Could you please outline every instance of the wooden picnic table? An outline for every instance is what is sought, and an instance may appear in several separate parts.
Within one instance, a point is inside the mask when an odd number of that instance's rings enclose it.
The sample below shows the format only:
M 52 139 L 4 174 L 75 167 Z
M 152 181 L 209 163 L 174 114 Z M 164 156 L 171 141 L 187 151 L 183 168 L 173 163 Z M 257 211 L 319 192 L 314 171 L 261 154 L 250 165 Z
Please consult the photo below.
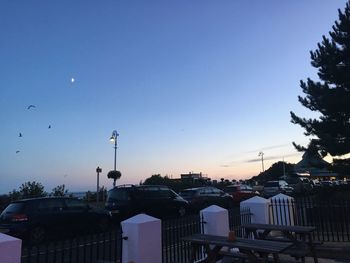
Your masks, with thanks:
M 305 256 L 309 251 L 312 255 L 315 263 L 319 263 L 317 257 L 312 236 L 312 234 L 317 228 L 313 226 L 283 225 L 267 224 L 253 224 L 243 224 L 242 226 L 245 230 L 245 236 L 248 237 L 252 233 L 255 239 L 270 240 L 275 240 L 291 242 L 293 243 L 293 247 L 287 250 L 288 254 L 290 253 L 293 256 L 302 258 L 302 262 L 305 262 Z M 271 235 L 271 232 L 277 232 L 281 234 L 279 236 Z M 260 229 L 262 232 L 258 233 Z
M 193 235 L 183 238 L 183 240 L 191 243 L 191 262 L 195 262 L 195 256 L 196 253 L 200 247 L 204 247 L 206 255 L 205 259 L 196 262 L 204 262 L 211 263 L 221 259 L 225 256 L 242 258 L 246 258 L 250 260 L 250 262 L 268 262 L 268 255 L 272 254 L 275 262 L 279 262 L 279 254 L 293 245 L 293 243 L 273 241 L 242 238 L 237 238 L 233 241 L 229 241 L 227 236 L 223 236 L 200 234 L 193 234 Z M 234 248 L 238 249 L 240 251 L 234 252 L 229 251 Z

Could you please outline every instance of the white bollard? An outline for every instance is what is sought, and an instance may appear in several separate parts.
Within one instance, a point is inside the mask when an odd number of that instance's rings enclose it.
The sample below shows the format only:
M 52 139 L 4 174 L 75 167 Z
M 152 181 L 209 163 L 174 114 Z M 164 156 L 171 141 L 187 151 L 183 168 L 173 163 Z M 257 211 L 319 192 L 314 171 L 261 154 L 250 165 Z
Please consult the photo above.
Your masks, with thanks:
M 270 216 L 270 223 L 281 225 L 295 225 L 295 215 L 294 198 L 284 194 L 278 194 L 268 199 L 272 200 L 271 201 L 271 204 L 269 212 Z
M 251 223 L 262 224 L 269 224 L 269 216 L 270 200 L 262 197 L 256 196 L 252 197 L 252 198 L 245 200 L 240 203 L 240 210 L 248 208 L 251 214 Z M 257 230 L 258 234 L 262 232 L 261 230 Z M 254 238 L 254 237 L 251 233 L 250 238 Z M 243 233 L 244 236 L 247 233 Z
M 161 229 L 161 220 L 144 214 L 140 214 L 121 222 L 122 229 L 124 238 L 122 242 L 122 263 L 127 263 L 131 262 L 136 263 L 162 263 Z
M 228 211 L 225 209 L 215 205 L 212 205 L 200 211 L 200 215 L 204 222 L 203 229 L 203 234 L 217 235 L 224 236 L 228 236 L 229 230 L 229 222 Z M 205 257 L 204 253 L 203 255 L 203 259 Z M 216 261 L 218 262 L 216 263 L 220 262 L 222 261 Z
M 20 263 L 21 261 L 21 250 L 22 240 L 20 239 L 15 238 L 11 236 L 0 233 L 0 262 L 3 263 Z
M 203 232 L 205 234 L 227 236 L 229 232 L 229 224 L 228 211 L 225 209 L 215 205 L 206 208 L 200 211 L 201 219 L 202 217 L 204 221 Z
M 250 211 L 252 215 L 251 216 L 251 223 L 254 223 L 269 224 L 269 210 L 270 202 L 272 202 L 268 199 L 263 198 L 263 197 L 256 196 L 249 199 L 245 200 L 240 203 L 240 208 L 249 208 Z

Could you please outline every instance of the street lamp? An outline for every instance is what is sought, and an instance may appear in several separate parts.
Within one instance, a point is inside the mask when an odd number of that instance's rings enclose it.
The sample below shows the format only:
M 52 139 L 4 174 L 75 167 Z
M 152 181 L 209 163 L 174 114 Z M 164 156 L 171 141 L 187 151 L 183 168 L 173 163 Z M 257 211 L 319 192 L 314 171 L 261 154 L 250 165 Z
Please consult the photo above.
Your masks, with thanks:
M 116 184 L 116 180 L 120 178 L 121 177 L 121 173 L 118 171 L 116 171 L 116 158 L 117 142 L 117 138 L 119 135 L 115 129 L 112 133 L 112 137 L 111 135 L 110 140 L 113 144 L 114 142 L 114 170 L 109 172 L 107 175 L 108 178 L 112 178 L 114 180 L 113 182 L 113 186 L 114 188 Z
M 258 156 L 261 156 L 262 166 L 262 170 L 264 173 L 264 157 L 263 159 L 264 153 L 262 152 L 263 151 L 259 152 Z
M 114 142 L 114 170 L 116 170 L 116 156 L 117 142 L 117 138 L 119 135 L 115 129 L 112 133 L 112 137 L 111 135 L 110 140 L 113 144 Z

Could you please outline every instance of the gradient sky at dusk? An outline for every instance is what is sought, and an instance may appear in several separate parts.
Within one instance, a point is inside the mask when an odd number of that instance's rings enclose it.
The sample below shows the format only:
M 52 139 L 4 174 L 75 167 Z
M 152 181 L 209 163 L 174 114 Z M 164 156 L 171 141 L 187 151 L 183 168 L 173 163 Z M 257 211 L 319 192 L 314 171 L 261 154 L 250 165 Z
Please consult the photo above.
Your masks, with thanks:
M 113 167 L 114 150 L 109 138 L 115 128 L 118 132 L 117 169 L 123 172 L 118 184 L 137 183 L 156 173 L 177 177 L 190 171 L 201 172 L 214 179 L 242 179 L 257 175 L 261 170 L 261 162 L 257 161 L 259 151 L 264 151 L 265 169 L 278 160 L 296 163 L 301 157 L 293 148 L 292 141 L 303 144 L 308 142 L 301 128 L 290 122 L 290 111 L 305 117 L 315 116 L 298 103 L 297 96 L 302 94 L 299 81 L 308 77 L 316 78 L 316 70 L 311 67 L 309 51 L 315 49 L 323 34 L 327 35 L 337 17 L 337 8 L 344 9 L 346 0 L 287 0 L 239 0 L 115 1 L 78 1 L 64 0 L 58 1 L 36 0 L 24 1 L 2 0 L 0 4 L 0 85 L 1 89 L 0 104 L 0 168 L 0 193 L 6 193 L 20 186 L 24 182 L 34 180 L 43 183 L 47 192 L 63 182 L 70 191 L 94 190 L 96 186 L 96 166 L 102 167 L 101 184 L 110 188 L 113 182 L 105 177 Z M 27 106 L 32 104 L 37 106 L 27 110 Z

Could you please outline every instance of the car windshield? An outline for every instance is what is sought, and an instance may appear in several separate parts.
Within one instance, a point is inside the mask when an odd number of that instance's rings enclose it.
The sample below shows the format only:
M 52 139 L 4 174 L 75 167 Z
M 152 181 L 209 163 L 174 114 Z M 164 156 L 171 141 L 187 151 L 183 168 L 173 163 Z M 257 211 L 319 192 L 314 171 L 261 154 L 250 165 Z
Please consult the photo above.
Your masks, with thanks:
M 239 191 L 239 187 L 237 186 L 233 186 L 229 187 L 227 187 L 223 190 L 227 193 L 233 193 Z
M 189 198 L 194 196 L 196 194 L 196 190 L 184 190 L 179 193 L 181 197 L 185 198 Z
M 1 213 L 4 214 L 12 214 L 19 213 L 23 212 L 25 205 L 23 202 L 19 202 L 17 203 L 13 203 L 7 206 L 6 209 Z
M 252 191 L 253 189 L 251 186 L 247 185 L 241 185 L 241 190 L 248 191 Z
M 116 189 L 118 190 L 113 190 L 109 191 L 107 201 L 110 202 L 116 201 L 129 200 L 130 198 L 128 191 L 127 191 L 124 189 Z

